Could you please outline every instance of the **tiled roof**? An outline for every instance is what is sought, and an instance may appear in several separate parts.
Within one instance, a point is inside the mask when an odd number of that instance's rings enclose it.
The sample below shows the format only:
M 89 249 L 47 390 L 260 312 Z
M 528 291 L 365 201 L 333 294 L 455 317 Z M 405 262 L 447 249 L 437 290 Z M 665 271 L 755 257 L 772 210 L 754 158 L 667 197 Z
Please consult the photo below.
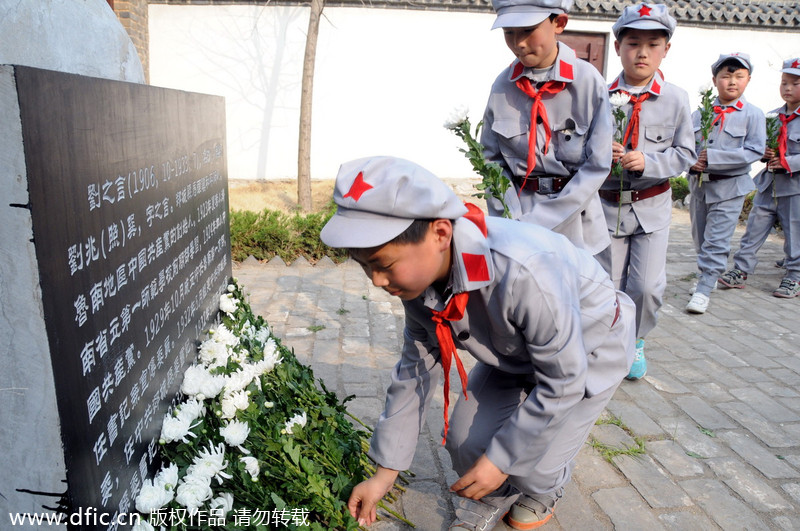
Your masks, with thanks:
M 680 24 L 719 28 L 746 28 L 763 30 L 794 31 L 800 32 L 800 2 L 796 1 L 706 0 L 677 0 L 660 2 L 669 6 L 670 12 Z M 326 0 L 326 6 L 367 6 L 407 9 L 424 9 L 478 11 L 491 11 L 491 0 Z M 570 16 L 577 19 L 597 19 L 612 20 L 617 18 L 626 5 L 631 5 L 631 1 L 576 0 L 570 12 Z M 295 3 L 283 1 L 277 3 Z

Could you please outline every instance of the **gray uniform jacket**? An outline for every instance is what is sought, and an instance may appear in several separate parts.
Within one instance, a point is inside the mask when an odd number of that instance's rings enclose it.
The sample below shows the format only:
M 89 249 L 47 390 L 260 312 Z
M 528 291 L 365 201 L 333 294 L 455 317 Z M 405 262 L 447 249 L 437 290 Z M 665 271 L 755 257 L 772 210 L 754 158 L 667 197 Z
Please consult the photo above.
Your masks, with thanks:
M 722 128 L 716 123 L 710 133 L 707 147 L 708 163 L 705 173 L 709 173 L 733 176 L 727 179 L 703 182 L 706 203 L 714 203 L 745 195 L 754 189 L 753 181 L 749 174 L 752 163 L 760 160 L 764 153 L 766 141 L 766 125 L 764 113 L 760 109 L 748 103 L 743 98 L 723 107 L 732 107 L 736 110 L 725 115 L 725 120 Z M 692 116 L 698 155 L 703 148 L 702 136 L 700 130 L 700 110 L 695 110 Z M 715 99 L 714 106 L 720 106 L 719 100 Z
M 797 116 L 787 124 L 787 141 L 786 160 L 789 166 L 790 172 L 784 173 L 776 173 L 763 170 L 754 178 L 755 185 L 759 192 L 764 193 L 774 181 L 774 192 L 776 197 L 780 197 L 800 194 L 800 108 L 794 112 Z M 787 115 L 786 105 L 770 112 Z
M 643 152 L 645 160 L 644 172 L 633 172 L 623 171 L 623 190 L 641 190 L 655 186 L 686 171 L 696 162 L 695 143 L 690 106 L 686 91 L 664 80 L 657 71 L 652 80 L 640 93 L 651 93 L 642 104 L 639 116 L 639 138 L 637 150 Z M 665 194 L 622 205 L 621 213 L 623 217 L 632 210 L 644 231 L 648 233 L 670 226 L 672 205 L 671 194 Z M 619 207 L 618 203 L 602 201 L 610 226 L 615 226 Z M 608 88 L 609 92 L 623 91 L 633 93 L 632 88 L 626 84 L 622 73 Z M 620 189 L 619 176 L 610 176 L 601 189 L 616 191 Z M 630 117 L 632 104 L 628 103 L 623 108 Z
M 537 224 L 565 235 L 577 246 L 596 254 L 607 247 L 610 241 L 597 192 L 610 172 L 611 158 L 612 126 L 606 84 L 598 71 L 587 62 L 577 59 L 574 50 L 558 42 L 558 55 L 554 66 L 548 74 L 548 79 L 566 82 L 566 88 L 557 94 L 543 96 L 542 101 L 546 109 L 552 137 L 548 152 L 544 155 L 545 131 L 544 124 L 537 124 L 536 166 L 531 176 L 548 176 L 573 177 L 561 192 L 553 194 L 539 194 L 525 187 L 520 195 L 519 186 L 527 171 L 528 138 L 532 100 L 514 84 L 522 76 L 531 77 L 531 73 L 518 60 L 504 70 L 494 82 L 484 115 L 481 139 L 487 160 L 499 164 L 508 178 L 515 182 L 515 187 L 509 189 L 505 199 L 515 219 Z M 490 199 L 487 203 L 489 212 L 495 216 L 503 212 L 496 200 Z
M 616 292 L 606 272 L 590 254 L 569 244 L 564 237 L 537 226 L 496 217 L 487 217 L 488 238 L 470 221 L 462 217 L 455 222 L 453 262 L 450 285 L 453 293 L 470 292 L 463 319 L 450 323 L 456 347 L 467 351 L 477 360 L 511 374 L 529 374 L 536 385 L 525 402 L 493 438 L 485 454 L 497 467 L 511 475 L 524 475 L 530 471 L 514 468 L 518 457 L 545 452 L 551 433 L 556 433 L 572 407 L 585 396 L 593 396 L 621 382 L 633 360 L 635 306 L 624 293 Z M 402 356 L 392 372 L 385 408 L 375 428 L 369 455 L 381 466 L 401 471 L 410 467 L 425 414 L 442 372 L 431 309 L 441 310 L 446 302 L 430 287 L 420 299 L 404 302 L 406 318 Z

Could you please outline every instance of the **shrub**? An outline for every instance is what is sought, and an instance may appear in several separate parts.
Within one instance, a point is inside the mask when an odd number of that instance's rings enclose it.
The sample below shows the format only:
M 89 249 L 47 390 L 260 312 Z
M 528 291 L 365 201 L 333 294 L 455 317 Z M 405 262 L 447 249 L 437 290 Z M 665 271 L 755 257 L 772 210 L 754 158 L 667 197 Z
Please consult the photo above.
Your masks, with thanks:
M 687 178 L 680 176 L 669 179 L 672 192 L 672 201 L 679 200 L 683 201 L 689 193 L 689 186 Z
M 231 238 L 231 252 L 233 261 L 243 261 L 250 255 L 259 260 L 268 260 L 277 255 L 286 263 L 290 263 L 301 255 L 313 263 L 328 255 L 336 264 L 345 261 L 348 255 L 345 250 L 331 248 L 322 243 L 319 237 L 320 230 L 337 209 L 332 200 L 322 211 L 304 215 L 298 213 L 288 214 L 267 209 L 257 213 L 249 211 L 231 211 L 230 216 Z

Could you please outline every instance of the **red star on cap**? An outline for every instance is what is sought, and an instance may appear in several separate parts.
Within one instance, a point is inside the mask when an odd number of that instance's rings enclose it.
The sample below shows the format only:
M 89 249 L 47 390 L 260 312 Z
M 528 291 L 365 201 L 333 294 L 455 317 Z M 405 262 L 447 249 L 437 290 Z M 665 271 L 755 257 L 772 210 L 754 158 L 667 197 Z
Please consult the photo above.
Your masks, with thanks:
M 800 68 L 800 60 L 796 59 L 792 64 L 791 62 L 791 67 L 794 68 Z
M 374 187 L 363 180 L 363 172 L 359 172 L 348 192 L 342 198 L 352 197 L 356 202 L 359 200 L 363 193 Z
M 651 14 L 651 8 L 644 4 L 640 7 L 639 12 L 639 16 L 641 17 L 646 16 L 650 16 Z

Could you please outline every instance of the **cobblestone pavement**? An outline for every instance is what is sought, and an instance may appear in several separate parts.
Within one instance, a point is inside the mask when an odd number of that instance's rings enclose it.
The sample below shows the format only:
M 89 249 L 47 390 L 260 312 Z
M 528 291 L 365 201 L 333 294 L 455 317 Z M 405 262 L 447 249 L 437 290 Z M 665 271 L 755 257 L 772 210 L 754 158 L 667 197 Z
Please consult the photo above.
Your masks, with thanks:
M 800 300 L 775 299 L 771 294 L 784 273 L 773 264 L 782 257 L 782 241 L 771 237 L 759 254 L 761 262 L 743 290 L 714 291 L 707 314 L 696 316 L 684 311 L 695 276 L 695 258 L 686 212 L 676 211 L 672 225 L 668 265 L 669 282 L 658 326 L 647 338 L 648 375 L 642 381 L 623 382 L 606 411 L 605 422 L 594 427 L 591 439 L 599 443 L 585 446 L 554 518 L 544 530 L 616 530 L 800 529 L 800 331 Z M 382 409 L 384 394 L 402 335 L 402 308 L 400 302 L 370 285 L 354 261 L 336 267 L 327 259 L 312 267 L 302 259 L 286 267 L 279 259 L 263 265 L 252 259 L 234 266 L 234 272 L 249 294 L 253 310 L 267 319 L 277 335 L 340 396 L 356 395 L 348 409 L 367 423 L 373 425 Z M 427 420 L 411 470 L 416 474 L 399 504 L 404 514 L 423 531 L 446 529 L 453 516 L 453 498 L 447 488 L 456 478 L 450 467 L 449 456 L 440 444 L 442 399 L 440 390 Z M 636 446 L 643 441 L 646 452 L 640 456 L 618 455 L 609 462 L 600 454 L 599 445 L 621 448 Z M 395 520 L 381 520 L 370 529 L 407 529 Z M 460 390 L 454 377 L 452 404 Z M 733 241 L 737 246 L 743 230 L 739 227 Z

